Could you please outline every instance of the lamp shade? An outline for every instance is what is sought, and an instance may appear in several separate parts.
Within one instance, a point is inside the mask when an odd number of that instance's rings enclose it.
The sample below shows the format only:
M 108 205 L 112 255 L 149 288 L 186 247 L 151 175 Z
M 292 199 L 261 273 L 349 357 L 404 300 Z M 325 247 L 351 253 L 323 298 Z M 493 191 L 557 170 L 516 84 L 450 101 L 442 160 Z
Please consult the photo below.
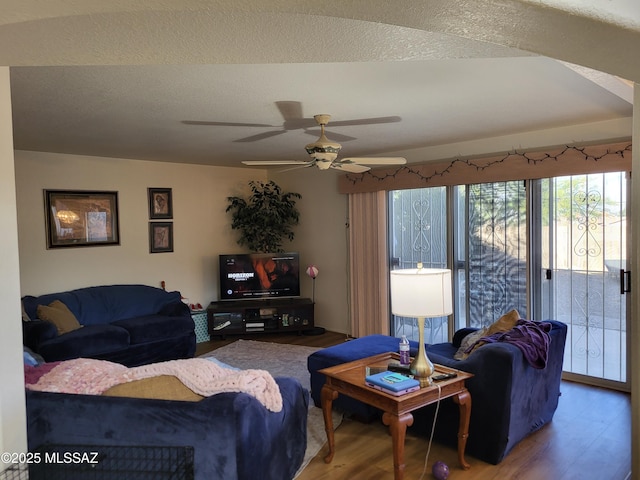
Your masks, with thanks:
M 418 268 L 416 269 L 409 269 L 391 270 L 390 275 L 391 308 L 393 315 L 417 318 L 422 317 L 439 317 L 448 315 L 453 312 L 452 297 L 451 270 L 443 269 Z
M 314 265 L 309 265 L 307 269 L 306 270 L 307 275 L 313 279 L 315 279 L 317 276 L 319 272 L 317 267 Z

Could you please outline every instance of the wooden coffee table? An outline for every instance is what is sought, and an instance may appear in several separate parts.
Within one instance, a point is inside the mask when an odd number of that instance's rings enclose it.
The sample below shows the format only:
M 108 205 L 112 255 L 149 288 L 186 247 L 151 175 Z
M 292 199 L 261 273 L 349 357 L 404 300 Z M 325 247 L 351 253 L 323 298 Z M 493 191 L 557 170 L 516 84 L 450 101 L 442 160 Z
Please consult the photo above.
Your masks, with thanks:
M 394 479 L 399 480 L 403 479 L 405 466 L 404 459 L 404 446 L 407 426 L 413 425 L 412 411 L 443 399 L 451 397 L 460 407 L 460 419 L 458 431 L 458 459 L 463 469 L 469 469 L 470 465 L 465 461 L 464 454 L 467 440 L 471 409 L 471 397 L 465 386 L 465 380 L 474 375 L 435 364 L 436 373 L 457 372 L 457 377 L 442 381 L 414 392 L 398 396 L 394 396 L 365 385 L 366 367 L 385 367 L 391 361 L 399 361 L 399 354 L 389 352 L 323 369 L 319 371 L 327 377 L 321 392 L 321 400 L 329 451 L 324 462 L 331 463 L 335 452 L 334 435 L 332 416 L 332 402 L 340 393 L 380 409 L 384 412 L 382 417 L 383 423 L 389 427 L 392 438 L 394 469 Z

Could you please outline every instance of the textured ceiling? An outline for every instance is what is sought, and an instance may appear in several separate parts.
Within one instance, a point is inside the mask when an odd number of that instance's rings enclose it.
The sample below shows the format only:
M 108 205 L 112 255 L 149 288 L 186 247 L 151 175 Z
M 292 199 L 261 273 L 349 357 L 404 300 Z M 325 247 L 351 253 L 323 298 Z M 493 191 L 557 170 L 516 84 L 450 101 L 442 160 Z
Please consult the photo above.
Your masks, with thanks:
M 611 23 L 633 25 L 640 15 L 614 15 L 595 6 L 587 19 L 559 13 L 564 32 L 548 21 L 541 27 L 563 60 L 584 60 L 582 68 L 514 48 L 538 41 L 541 35 L 523 15 L 530 12 L 553 19 L 554 12 L 534 5 L 550 2 L 467 2 L 410 1 L 403 12 L 393 12 L 384 1 L 375 8 L 356 8 L 360 2 L 263 2 L 260 8 L 247 1 L 119 2 L 87 2 L 61 16 L 54 6 L 70 8 L 68 3 L 53 1 L 44 10 L 40 2 L 22 1 L 0 18 L 0 64 L 10 64 L 15 149 L 237 166 L 244 160 L 305 159 L 304 145 L 314 139 L 318 129 L 290 129 L 283 116 L 282 104 L 308 118 L 318 113 L 330 113 L 335 121 L 394 116 L 401 120 L 390 124 L 328 127 L 348 156 L 403 154 L 412 163 L 451 156 L 581 142 L 607 141 L 631 137 L 632 84 L 586 67 L 594 66 L 635 77 L 638 66 L 625 61 L 629 53 L 615 43 L 638 39 L 638 31 L 626 28 L 613 38 L 609 33 L 616 25 L 594 23 L 591 18 L 607 17 Z M 575 49 L 583 29 L 592 28 L 590 39 L 602 38 L 610 52 L 593 51 L 593 59 L 586 58 L 589 48 Z M 635 7 L 626 0 L 614 0 L 621 12 Z M 213 122 L 263 125 L 215 126 Z M 494 28 L 497 24 L 510 26 L 498 34 Z M 569 12 L 577 2 L 563 0 Z M 546 51 L 543 42 L 531 50 Z M 387 16 L 390 22 L 368 21 Z M 335 16 L 325 15 L 330 6 Z
M 276 102 L 299 102 L 302 115 L 308 119 L 319 113 L 330 113 L 336 121 L 397 115 L 400 122 L 374 125 L 327 127 L 329 139 L 333 133 L 356 138 L 343 142 L 343 153 L 350 156 L 379 155 L 403 150 L 411 161 L 421 161 L 422 148 L 548 129 L 575 128 L 573 139 L 582 141 L 589 124 L 607 122 L 617 125 L 632 114 L 632 105 L 555 61 L 540 57 L 521 57 L 390 62 L 248 65 L 89 67 L 24 67 L 12 69 L 15 147 L 22 149 L 107 156 L 237 166 L 241 160 L 305 160 L 304 146 L 318 136 L 318 128 L 286 131 Z M 231 122 L 265 125 L 261 126 L 232 126 L 212 125 L 207 122 Z

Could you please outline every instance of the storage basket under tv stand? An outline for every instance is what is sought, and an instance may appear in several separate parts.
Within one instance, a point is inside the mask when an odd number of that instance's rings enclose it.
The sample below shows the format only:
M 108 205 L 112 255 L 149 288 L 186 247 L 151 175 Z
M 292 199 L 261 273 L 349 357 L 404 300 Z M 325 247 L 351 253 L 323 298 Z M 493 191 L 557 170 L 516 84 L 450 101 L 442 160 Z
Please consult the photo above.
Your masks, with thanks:
M 310 298 L 277 298 L 228 301 L 212 301 L 207 308 L 207 316 L 208 330 L 211 338 L 217 336 L 223 338 L 228 335 L 244 335 L 264 333 L 284 333 L 295 332 L 299 334 L 307 330 L 314 330 L 314 303 Z M 228 322 L 230 324 L 220 328 Z

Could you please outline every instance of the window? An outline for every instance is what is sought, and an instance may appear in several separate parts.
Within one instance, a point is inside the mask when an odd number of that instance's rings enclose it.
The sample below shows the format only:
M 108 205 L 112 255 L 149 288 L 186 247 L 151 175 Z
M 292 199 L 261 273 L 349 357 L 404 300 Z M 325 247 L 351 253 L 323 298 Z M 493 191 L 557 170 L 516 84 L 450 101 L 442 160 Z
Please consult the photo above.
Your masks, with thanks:
M 391 268 L 414 268 L 420 261 L 426 268 L 453 268 L 456 328 L 469 325 L 479 327 L 489 325 L 506 312 L 516 307 L 523 317 L 526 313 L 526 197 L 522 181 L 452 187 L 452 208 L 447 208 L 447 187 L 441 187 L 391 191 L 390 196 L 390 232 Z M 426 320 L 425 339 L 429 344 L 448 340 L 447 317 L 437 319 Z M 395 316 L 392 320 L 391 331 L 397 336 L 402 334 L 417 340 L 417 328 L 413 320 Z M 452 226 L 451 240 L 447 242 L 448 217 Z M 451 250 L 454 261 L 448 262 Z M 456 247 L 448 249 L 450 243 Z

